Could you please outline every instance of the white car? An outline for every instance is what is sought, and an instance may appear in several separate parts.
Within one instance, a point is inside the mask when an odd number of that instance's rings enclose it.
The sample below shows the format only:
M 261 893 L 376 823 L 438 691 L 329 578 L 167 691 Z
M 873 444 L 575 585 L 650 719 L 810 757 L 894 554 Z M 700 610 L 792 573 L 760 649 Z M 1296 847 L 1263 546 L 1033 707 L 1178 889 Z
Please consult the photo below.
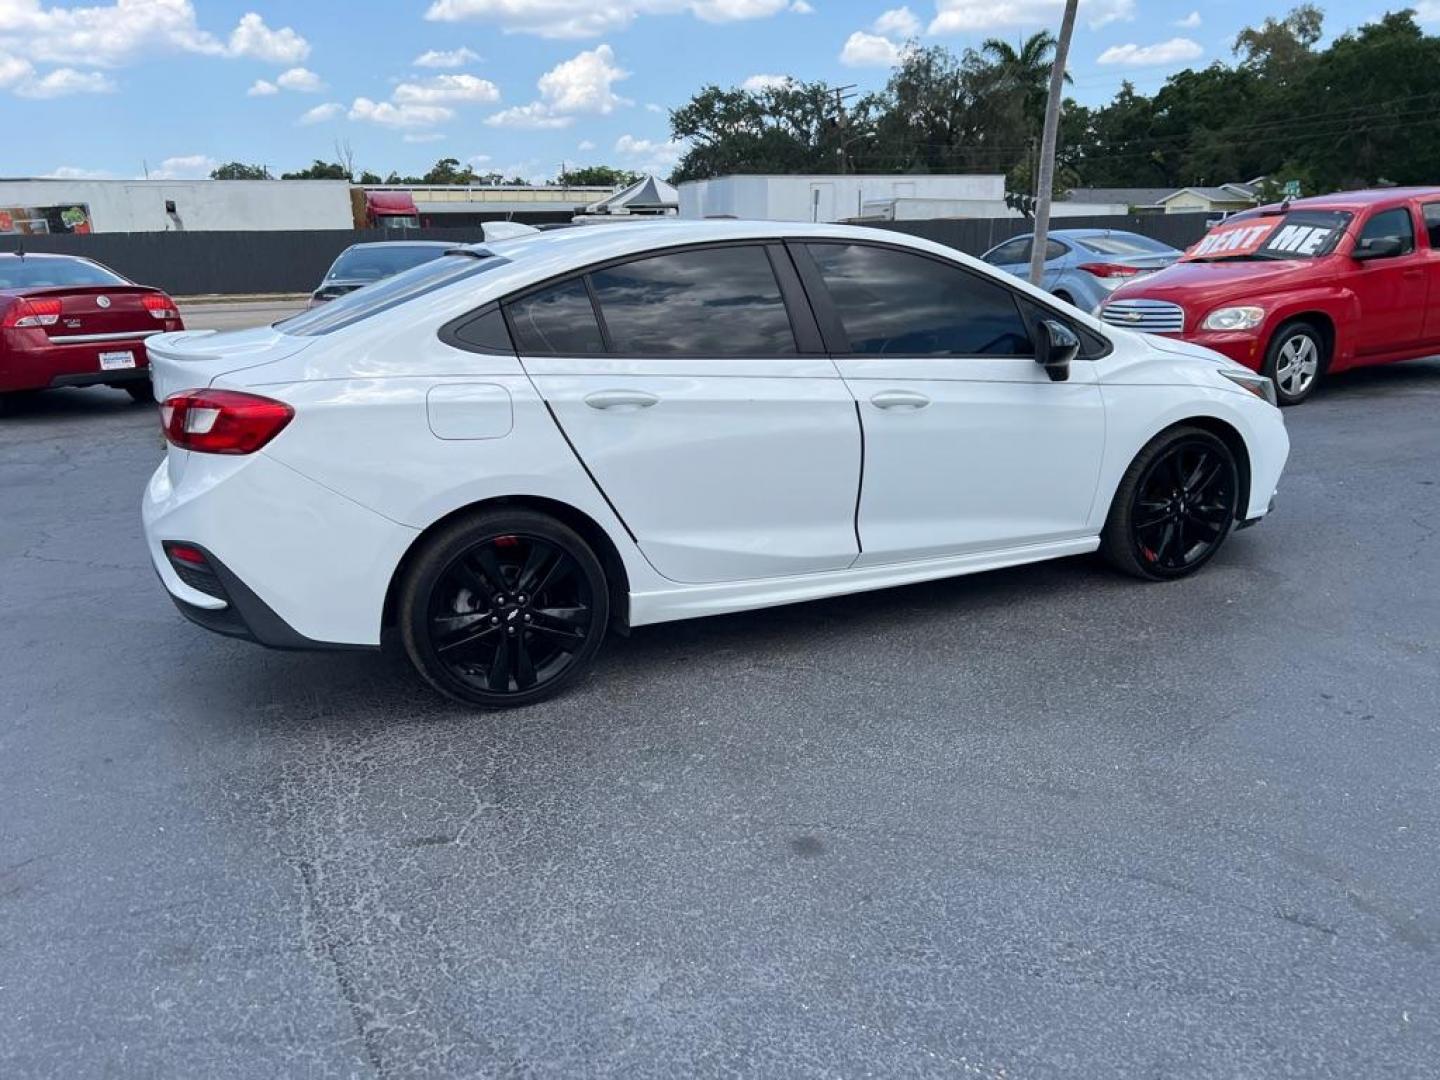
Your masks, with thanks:
M 484 707 L 531 703 L 570 685 L 591 662 L 607 630 L 801 601 L 1101 550 L 1119 568 L 1149 579 L 1179 578 L 1211 559 L 1233 529 L 1268 513 L 1289 448 L 1271 382 L 1205 349 L 1107 326 L 955 250 L 905 235 L 850 227 L 753 222 L 651 222 L 641 226 L 562 230 L 465 248 L 270 327 L 232 333 L 186 332 L 151 337 L 148 348 L 170 449 L 143 496 L 146 537 L 162 581 L 181 611 L 204 627 L 279 647 L 375 647 L 392 627 L 420 672 L 444 694 Z

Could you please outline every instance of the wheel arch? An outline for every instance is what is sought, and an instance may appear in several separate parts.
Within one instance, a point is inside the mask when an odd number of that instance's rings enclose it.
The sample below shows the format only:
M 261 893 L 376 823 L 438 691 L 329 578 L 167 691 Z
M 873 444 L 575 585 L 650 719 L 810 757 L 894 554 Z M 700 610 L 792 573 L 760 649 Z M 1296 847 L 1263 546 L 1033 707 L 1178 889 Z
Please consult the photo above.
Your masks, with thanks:
M 1275 326 L 1266 342 L 1266 353 L 1284 328 L 1294 323 L 1304 323 L 1315 329 L 1321 336 L 1324 347 L 1324 365 L 1321 369 L 1322 372 L 1327 369 L 1336 357 L 1337 336 L 1337 325 L 1332 315 L 1316 308 L 1303 308 L 1287 312 L 1275 320 Z
M 486 498 L 456 508 L 430 524 L 414 538 L 397 564 L 388 585 L 382 610 L 382 628 L 396 626 L 396 606 L 400 585 L 414 560 L 434 535 L 459 517 L 479 511 L 499 508 L 526 509 L 552 516 L 577 532 L 595 552 L 603 567 L 609 592 L 612 628 L 626 633 L 629 626 L 629 577 L 618 549 L 606 530 L 587 513 L 565 502 L 541 496 L 516 495 Z
M 1239 478 L 1239 490 L 1237 496 L 1237 519 L 1243 520 L 1249 504 L 1252 481 L 1252 465 L 1248 447 L 1239 429 L 1225 419 L 1209 414 L 1196 414 L 1174 420 L 1157 429 L 1136 448 L 1119 471 L 1104 506 L 1107 520 L 1114 507 L 1124 473 L 1141 453 L 1158 438 L 1180 428 L 1192 427 L 1207 431 L 1221 440 L 1231 452 L 1236 461 Z

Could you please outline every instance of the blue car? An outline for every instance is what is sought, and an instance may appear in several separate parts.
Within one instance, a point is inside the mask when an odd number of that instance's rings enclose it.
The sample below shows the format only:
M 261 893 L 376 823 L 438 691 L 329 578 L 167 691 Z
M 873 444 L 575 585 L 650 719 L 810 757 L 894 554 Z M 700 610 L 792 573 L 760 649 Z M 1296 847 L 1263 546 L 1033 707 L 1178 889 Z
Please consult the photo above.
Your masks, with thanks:
M 1094 312 L 1113 290 L 1131 280 L 1169 265 L 1178 259 L 1182 252 L 1154 239 L 1126 231 L 1087 228 L 1052 230 L 1048 238 L 1043 287 L 1061 299 L 1088 312 Z M 1003 242 L 984 254 L 983 261 L 1019 277 L 1028 277 L 1034 234 L 1026 234 Z

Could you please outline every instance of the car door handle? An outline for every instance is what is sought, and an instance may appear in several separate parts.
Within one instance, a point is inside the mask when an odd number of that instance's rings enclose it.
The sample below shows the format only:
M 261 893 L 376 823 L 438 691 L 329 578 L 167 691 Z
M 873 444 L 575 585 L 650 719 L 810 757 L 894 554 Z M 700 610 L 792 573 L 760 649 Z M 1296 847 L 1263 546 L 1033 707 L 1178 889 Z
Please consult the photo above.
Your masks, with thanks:
M 583 399 L 587 405 L 598 410 L 633 410 L 650 407 L 658 403 L 660 399 L 656 395 L 643 391 L 618 389 L 599 391 L 588 395 Z
M 930 400 L 927 396 L 913 391 L 892 389 L 879 392 L 871 397 L 871 404 L 880 409 L 898 409 L 919 410 L 930 404 Z

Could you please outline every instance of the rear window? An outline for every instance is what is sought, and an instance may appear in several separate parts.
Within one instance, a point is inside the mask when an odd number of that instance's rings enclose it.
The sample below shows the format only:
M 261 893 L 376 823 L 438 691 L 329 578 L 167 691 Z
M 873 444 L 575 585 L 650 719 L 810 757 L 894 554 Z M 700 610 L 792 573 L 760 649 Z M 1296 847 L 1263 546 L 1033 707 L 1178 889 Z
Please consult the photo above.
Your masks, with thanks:
M 1172 253 L 1176 250 L 1159 241 L 1136 234 L 1111 234 L 1103 236 L 1087 236 L 1073 238 L 1078 245 L 1094 253 L 1122 257 L 1128 256 Z
M 131 284 L 126 279 L 99 265 L 82 259 L 7 256 L 0 258 L 0 289 L 18 289 L 60 286 L 106 286 Z
M 326 275 L 326 281 L 338 280 L 371 282 L 379 280 L 443 256 L 447 249 L 440 246 L 424 246 L 396 244 L 360 247 L 348 249 L 339 256 Z
M 320 306 L 274 324 L 276 329 L 293 336 L 320 336 L 351 325 L 437 290 L 504 265 L 509 261 L 489 254 L 479 257 L 472 255 L 448 255 L 401 272 L 384 280 L 343 295 Z

